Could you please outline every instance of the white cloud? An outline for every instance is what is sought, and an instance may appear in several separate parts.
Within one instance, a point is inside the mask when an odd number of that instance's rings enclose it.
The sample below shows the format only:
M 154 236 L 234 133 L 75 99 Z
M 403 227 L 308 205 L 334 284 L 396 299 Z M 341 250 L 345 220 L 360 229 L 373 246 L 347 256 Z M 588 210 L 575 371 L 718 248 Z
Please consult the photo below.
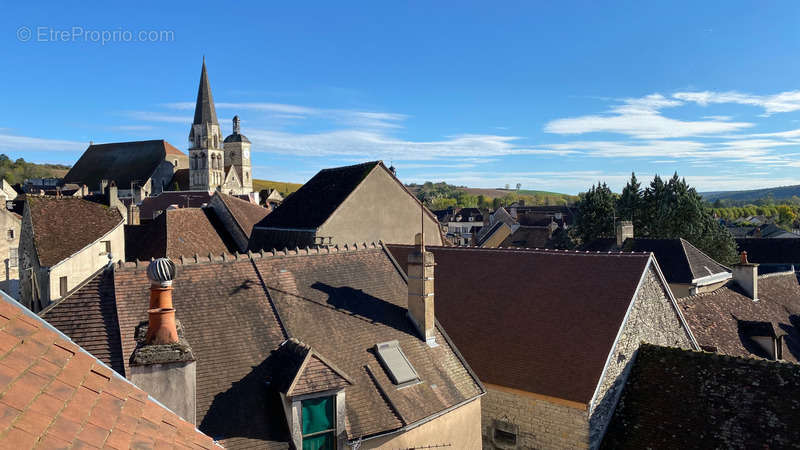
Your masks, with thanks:
M 88 142 L 83 142 L 64 140 L 40 138 L 14 135 L 0 134 L 0 150 L 7 151 L 74 151 L 78 150 L 83 151 L 88 147 Z
M 601 115 L 590 115 L 552 120 L 545 125 L 544 132 L 566 135 L 599 132 L 623 134 L 642 139 L 680 138 L 730 132 L 753 126 L 750 122 L 732 122 L 716 120 L 704 121 L 686 121 L 669 118 L 660 114 L 660 109 L 679 106 L 683 102 L 667 98 L 659 94 L 652 94 L 641 98 L 625 99 L 622 104 L 611 108 L 607 114 Z
M 717 104 L 730 103 L 748 105 L 760 107 L 764 109 L 766 115 L 770 115 L 775 113 L 790 112 L 800 110 L 800 90 L 787 91 L 776 94 L 763 96 L 739 93 L 735 91 L 719 92 L 710 91 L 690 92 L 680 92 L 673 94 L 674 98 L 704 106 L 711 104 Z

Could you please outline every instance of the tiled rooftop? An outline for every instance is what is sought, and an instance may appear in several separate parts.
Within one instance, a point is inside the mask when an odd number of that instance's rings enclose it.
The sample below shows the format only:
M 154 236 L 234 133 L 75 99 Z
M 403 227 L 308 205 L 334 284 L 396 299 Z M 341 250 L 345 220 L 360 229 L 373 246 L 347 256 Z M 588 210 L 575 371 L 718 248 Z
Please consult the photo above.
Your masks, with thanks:
M 0 300 L 0 448 L 113 448 L 117 449 L 138 448 L 213 448 L 217 446 L 211 438 L 196 430 L 195 426 L 185 421 L 152 399 L 145 393 L 59 333 L 50 328 L 47 323 L 26 311 L 12 300 L 2 296 Z

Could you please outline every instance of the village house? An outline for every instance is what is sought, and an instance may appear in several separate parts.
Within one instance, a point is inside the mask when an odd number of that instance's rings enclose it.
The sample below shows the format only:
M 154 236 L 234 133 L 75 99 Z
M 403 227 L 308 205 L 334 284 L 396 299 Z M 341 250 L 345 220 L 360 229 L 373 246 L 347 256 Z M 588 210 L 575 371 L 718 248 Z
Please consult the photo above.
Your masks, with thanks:
M 713 291 L 679 299 L 679 305 L 700 346 L 705 350 L 732 356 L 755 357 L 773 360 L 783 360 L 796 363 L 800 362 L 800 288 L 796 274 L 792 271 L 758 275 L 758 264 L 748 262 L 748 255 L 743 252 L 741 261 L 733 267 L 733 279 L 723 286 Z
M 174 264 L 167 260 L 127 263 L 99 272 L 81 288 L 42 311 L 41 316 L 117 371 L 146 389 L 165 404 L 196 418 L 197 428 L 231 448 L 303 448 L 308 445 L 336 448 L 446 448 L 480 449 L 481 398 L 485 390 L 435 318 L 432 285 L 419 277 L 408 278 L 383 245 L 365 245 L 187 258 Z M 165 334 L 180 351 L 166 353 L 150 348 L 148 309 L 170 304 L 176 327 Z M 408 258 L 421 274 L 433 276 L 433 259 L 420 245 Z M 170 391 L 163 389 L 165 379 L 177 380 Z M 193 409 L 187 400 L 196 399 Z
M 212 438 L 197 430 L 194 424 L 182 419 L 40 318 L 24 308 L 11 298 L 0 292 L 0 418 L 0 447 L 8 449 L 53 448 L 164 448 L 168 447 L 219 448 Z
M 638 351 L 631 371 L 601 447 L 605 449 L 627 449 L 754 448 L 796 448 L 800 439 L 800 419 L 796 411 L 800 408 L 800 364 L 764 361 L 644 344 Z
M 284 198 L 277 189 L 267 189 L 262 191 L 263 195 L 263 199 L 264 205 L 273 209 L 280 205 L 283 202 Z
M 339 245 L 378 241 L 394 243 L 412 244 L 423 223 L 426 233 L 427 244 L 442 245 L 442 237 L 437 219 L 395 176 L 380 160 L 356 165 L 322 170 L 255 226 L 252 233 L 250 247 L 253 251 L 324 245 Z
M 662 239 L 656 238 L 635 238 L 632 222 L 628 221 L 621 221 L 616 224 L 616 236 L 611 238 L 600 238 L 593 241 L 584 246 L 583 250 L 604 252 L 616 251 L 650 252 L 654 254 L 674 295 L 679 298 L 699 293 L 713 291 L 728 282 L 732 276 L 730 269 L 717 262 L 683 238 Z
M 22 222 L 19 243 L 20 298 L 22 304 L 36 312 L 73 290 L 99 269 L 108 264 L 125 259 L 124 220 L 118 209 L 74 197 L 41 197 L 27 196 Z
M 436 263 L 434 286 L 437 317 L 488 391 L 481 401 L 483 449 L 540 448 L 557 449 L 596 448 L 600 443 L 628 374 L 636 351 L 642 342 L 693 349 L 697 346 L 654 257 L 647 253 L 598 253 L 548 250 L 430 247 Z M 396 261 L 406 261 L 413 246 L 388 245 Z

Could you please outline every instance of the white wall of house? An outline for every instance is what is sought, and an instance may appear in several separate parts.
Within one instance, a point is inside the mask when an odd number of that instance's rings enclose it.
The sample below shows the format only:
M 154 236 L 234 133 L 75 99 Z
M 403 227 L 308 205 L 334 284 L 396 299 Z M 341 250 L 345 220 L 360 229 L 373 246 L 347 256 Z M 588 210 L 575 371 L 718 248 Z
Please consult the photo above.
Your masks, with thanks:
M 48 299 L 43 298 L 44 306 L 62 296 L 61 289 L 61 278 L 65 276 L 67 281 L 66 288 L 67 292 L 71 291 L 104 266 L 108 264 L 109 260 L 105 242 L 110 241 L 113 262 L 124 261 L 125 257 L 124 222 L 120 222 L 117 227 L 99 239 L 68 258 L 49 268 L 49 273 L 47 277 L 47 287 L 46 292 L 50 294 Z
M 2 269 L 0 272 L 0 288 L 9 295 L 15 299 L 19 299 L 19 252 L 18 252 L 22 218 L 18 215 L 7 210 L 1 196 L 0 197 L 0 236 L 0 263 L 2 263 Z

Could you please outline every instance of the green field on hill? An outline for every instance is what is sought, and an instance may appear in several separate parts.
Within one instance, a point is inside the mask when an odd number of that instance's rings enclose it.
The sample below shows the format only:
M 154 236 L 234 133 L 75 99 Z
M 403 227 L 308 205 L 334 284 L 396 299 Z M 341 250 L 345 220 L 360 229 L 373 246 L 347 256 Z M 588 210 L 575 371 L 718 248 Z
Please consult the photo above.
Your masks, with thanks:
M 265 189 L 276 189 L 285 197 L 290 194 L 298 190 L 302 185 L 302 184 L 284 182 L 280 182 L 267 180 L 253 179 L 253 190 L 259 192 Z

